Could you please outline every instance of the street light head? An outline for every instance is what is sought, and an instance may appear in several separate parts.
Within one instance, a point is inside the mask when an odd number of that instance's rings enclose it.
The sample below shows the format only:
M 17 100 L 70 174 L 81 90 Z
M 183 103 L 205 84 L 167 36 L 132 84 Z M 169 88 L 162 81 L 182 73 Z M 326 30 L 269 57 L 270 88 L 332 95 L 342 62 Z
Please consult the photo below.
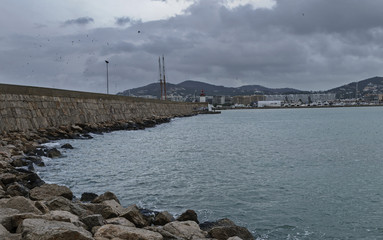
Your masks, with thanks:
M 106 60 L 104 61 L 108 64 L 110 62 Z

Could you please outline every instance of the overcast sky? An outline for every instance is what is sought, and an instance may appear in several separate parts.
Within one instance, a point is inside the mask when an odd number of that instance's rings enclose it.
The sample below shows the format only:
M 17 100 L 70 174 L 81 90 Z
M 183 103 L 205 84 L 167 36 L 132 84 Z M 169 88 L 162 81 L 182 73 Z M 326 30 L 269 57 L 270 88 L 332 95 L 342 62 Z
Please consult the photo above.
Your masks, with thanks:
M 196 80 L 219 85 L 238 87 L 244 85 L 256 84 L 274 88 L 291 87 L 303 90 L 325 90 L 352 82 L 375 76 L 383 76 L 383 0 L 113 0 L 107 1 L 91 0 L 0 0 L 2 7 L 0 17 L 0 83 L 49 87 L 95 92 L 106 92 L 106 59 L 109 63 L 110 92 L 115 93 L 131 88 L 143 86 L 158 81 L 158 57 L 164 53 L 167 78 L 170 83 L 179 83 L 186 80 Z

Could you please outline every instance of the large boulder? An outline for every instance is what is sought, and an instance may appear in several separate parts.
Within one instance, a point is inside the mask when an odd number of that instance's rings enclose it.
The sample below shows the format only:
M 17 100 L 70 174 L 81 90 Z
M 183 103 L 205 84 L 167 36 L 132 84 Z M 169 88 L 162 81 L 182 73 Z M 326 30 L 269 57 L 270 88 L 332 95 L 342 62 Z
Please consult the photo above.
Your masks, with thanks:
M 0 199 L 8 197 L 7 196 L 7 194 L 6 193 L 0 185 Z
M 4 226 L 8 231 L 16 230 L 12 228 L 14 227 L 13 226 L 12 219 L 11 217 L 19 213 L 20 212 L 16 209 L 8 208 L 3 208 L 3 205 L 0 209 L 0 225 Z
M 57 158 L 61 156 L 62 155 L 60 151 L 55 148 L 51 148 L 53 149 L 49 149 L 46 154 L 47 154 L 47 157 L 52 158 Z
M 66 149 L 73 149 L 73 146 L 71 144 L 67 143 L 63 145 L 62 144 L 61 148 Z
M 81 197 L 80 201 L 86 202 L 90 202 L 94 200 L 94 199 L 98 197 L 98 195 L 94 193 L 93 193 L 86 192 L 82 194 Z
M 28 188 L 21 184 L 17 182 L 13 182 L 7 186 L 6 194 L 10 196 L 21 196 L 28 197 L 29 195 L 30 190 Z
M 71 223 L 67 222 L 55 221 L 51 221 L 43 219 L 25 219 L 20 225 L 17 230 L 17 232 L 22 234 L 23 239 L 30 240 L 55 240 L 53 239 L 61 240 L 68 239 L 85 240 L 89 240 L 93 239 L 91 233 L 80 227 L 78 227 Z
M 4 173 L 0 174 L 0 179 L 3 184 L 6 185 L 10 184 L 16 181 L 17 176 L 15 174 L 9 173 Z
M 117 216 L 120 216 L 123 212 L 124 214 L 125 209 L 117 202 L 114 200 L 106 200 L 101 203 L 101 204 L 106 206 L 110 208 L 113 212 L 115 212 Z
M 86 226 L 88 230 L 92 230 L 93 227 L 97 226 L 101 226 L 105 224 L 105 221 L 101 214 L 94 214 L 93 215 L 89 215 L 85 217 L 81 218 L 81 220 Z
M 103 194 L 102 194 L 91 201 L 93 203 L 102 203 L 103 201 L 110 200 L 114 200 L 118 203 L 120 204 L 120 202 L 117 197 L 114 193 L 108 191 Z
M 160 233 L 164 238 L 166 240 L 184 240 L 184 238 L 181 238 L 165 230 L 164 230 L 162 226 L 149 226 L 144 228 L 144 229 L 151 231 Z M 200 239 L 197 240 L 205 240 L 200 238 Z
M 205 230 L 203 231 L 208 231 L 210 237 L 215 238 L 219 240 L 225 239 L 225 240 L 231 237 L 238 237 L 244 240 L 253 240 L 254 238 L 252 234 L 246 228 L 238 226 L 232 221 L 230 219 L 224 218 L 225 219 L 221 219 L 214 222 L 207 222 L 200 224 L 201 229 Z
M 139 209 L 136 205 L 132 205 L 125 209 L 124 213 L 121 214 L 121 217 L 123 217 L 127 219 L 131 222 L 135 224 L 135 226 L 140 228 L 150 225 L 139 210 Z
M 102 204 L 98 203 L 92 204 L 94 203 L 81 203 L 80 206 L 85 209 L 93 213 L 94 214 L 100 214 L 102 215 L 104 219 L 114 218 L 119 216 L 122 213 L 123 209 L 121 206 L 115 205 L 118 204 L 118 203 L 113 200 L 110 200 L 110 202 L 108 201 L 105 203 L 104 201 Z
M 194 210 L 186 210 L 185 212 L 180 215 L 177 219 L 177 221 L 193 221 L 197 223 L 197 224 L 199 223 L 197 214 L 196 213 Z
M 80 220 L 78 216 L 73 214 L 67 211 L 55 210 L 46 214 L 46 219 L 51 220 L 66 222 L 69 222 L 79 227 L 85 227 L 85 226 Z
M 161 226 L 165 225 L 170 222 L 175 221 L 174 217 L 169 212 L 165 211 L 163 212 L 161 212 L 156 215 L 154 220 L 154 224 L 157 225 L 163 225 Z
M 220 240 L 225 240 L 231 237 L 238 237 L 242 239 L 243 240 L 253 240 L 254 238 L 252 234 L 246 228 L 238 226 L 233 222 L 230 220 L 226 218 L 213 222 L 206 222 L 201 224 L 200 226 L 202 230 L 208 231 L 210 237 Z
M 121 225 L 131 227 L 135 227 L 135 225 L 131 222 L 125 218 L 121 217 L 115 217 L 117 218 L 113 218 L 107 219 L 105 220 L 107 224 Z
M 2 225 L 0 225 L 0 239 L 9 240 L 21 240 L 21 235 L 19 234 L 12 234 Z
M 51 210 L 58 210 L 67 211 L 72 213 L 78 216 L 84 216 L 92 214 L 91 212 L 86 209 L 84 209 L 81 205 L 73 203 L 69 200 L 63 197 L 57 197 L 55 198 L 45 202 L 45 205 Z
M 193 221 L 184 221 L 182 222 L 176 221 L 166 224 L 163 228 L 164 230 L 178 237 L 186 239 L 202 239 L 206 238 L 206 232 L 202 231 L 197 223 Z
M 61 196 L 71 200 L 73 199 L 73 194 L 72 192 L 68 187 L 62 186 L 55 184 L 45 184 L 40 187 L 36 187 L 31 190 L 30 193 L 30 198 L 33 200 L 48 200 L 58 196 Z
M 227 218 L 223 218 L 216 221 L 210 222 L 211 221 L 205 222 L 200 224 L 200 228 L 205 231 L 209 231 L 213 228 L 215 227 L 230 226 L 236 226 L 236 224 L 234 222 Z
M 236 236 L 235 237 L 231 237 L 226 240 L 244 240 Z
M 147 230 L 130 227 L 119 225 L 114 225 L 108 224 L 99 228 L 93 237 L 97 240 L 114 239 L 137 240 L 163 240 L 163 236 L 161 234 Z
M 24 197 L 20 196 L 18 196 L 10 198 L 4 206 L 4 207 L 9 208 L 16 209 L 21 213 L 29 213 L 42 214 L 42 212 L 37 208 L 35 206 L 34 202 Z
M 220 240 L 226 240 L 231 237 L 235 237 L 235 236 L 239 237 L 243 240 L 254 240 L 254 238 L 252 235 L 246 228 L 238 226 L 224 226 L 220 227 L 215 227 L 208 232 L 210 237 Z

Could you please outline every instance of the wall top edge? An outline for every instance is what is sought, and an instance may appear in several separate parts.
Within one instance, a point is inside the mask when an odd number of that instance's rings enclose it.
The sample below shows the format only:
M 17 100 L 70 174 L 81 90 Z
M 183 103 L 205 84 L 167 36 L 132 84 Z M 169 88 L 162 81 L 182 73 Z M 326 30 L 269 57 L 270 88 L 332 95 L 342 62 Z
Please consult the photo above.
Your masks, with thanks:
M 0 83 L 0 94 L 5 94 L 28 95 L 42 96 L 55 97 L 65 97 L 81 99 L 91 99 L 114 100 L 132 102 L 145 102 L 156 103 L 179 104 L 192 104 L 194 103 L 177 102 L 167 101 L 156 99 L 150 99 L 134 97 L 96 93 L 66 90 L 59 89 L 38 87 L 30 86 L 24 86 L 18 85 L 4 84 Z

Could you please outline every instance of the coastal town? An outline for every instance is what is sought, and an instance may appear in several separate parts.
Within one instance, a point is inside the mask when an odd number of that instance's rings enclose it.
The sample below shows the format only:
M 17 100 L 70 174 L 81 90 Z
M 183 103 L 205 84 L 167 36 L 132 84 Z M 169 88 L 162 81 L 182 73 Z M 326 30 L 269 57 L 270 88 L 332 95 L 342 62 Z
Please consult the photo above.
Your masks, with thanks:
M 381 84 L 382 78 L 376 77 L 356 82 L 326 91 L 320 91 L 316 92 L 308 91 L 302 91 L 294 89 L 267 89 L 257 85 L 251 86 L 245 86 L 238 88 L 227 88 L 194 81 L 188 81 L 178 84 L 166 84 L 168 89 L 167 93 L 165 93 L 165 86 L 162 82 L 161 92 L 161 96 L 157 95 L 159 91 L 156 84 L 152 84 L 136 89 L 129 90 L 118 94 L 136 97 L 154 99 L 159 99 L 178 102 L 205 102 L 217 109 L 256 108 L 288 108 L 319 107 L 336 107 L 359 106 L 374 106 L 381 105 L 383 101 L 383 84 Z

